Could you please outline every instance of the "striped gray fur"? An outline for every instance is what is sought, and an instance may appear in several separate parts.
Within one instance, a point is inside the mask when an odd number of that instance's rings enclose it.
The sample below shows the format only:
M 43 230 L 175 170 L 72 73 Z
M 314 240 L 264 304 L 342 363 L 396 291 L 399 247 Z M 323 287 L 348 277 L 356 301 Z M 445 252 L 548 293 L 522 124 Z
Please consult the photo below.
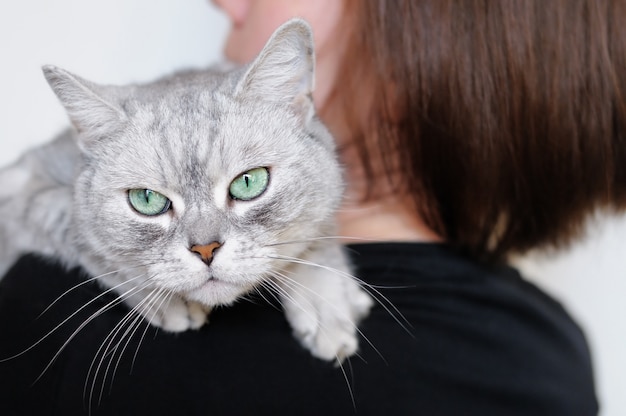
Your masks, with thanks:
M 127 304 L 155 325 L 174 332 L 202 326 L 211 307 L 229 304 L 264 285 L 278 294 L 296 336 L 316 356 L 328 360 L 352 355 L 357 350 L 356 323 L 367 313 L 373 302 L 355 280 L 339 241 L 335 237 L 334 215 L 343 196 L 342 174 L 331 135 L 315 115 L 311 98 L 314 76 L 313 40 L 309 26 L 299 19 L 279 27 L 255 61 L 248 66 L 226 70 L 185 71 L 147 84 L 102 87 L 56 67 L 43 68 L 47 79 L 67 111 L 74 127 L 44 146 L 31 150 L 16 162 L 0 171 L 0 274 L 22 253 L 35 252 L 55 258 L 69 266 L 81 266 L 105 287 L 114 288 Z M 233 200 L 229 195 L 229 185 L 238 175 L 258 167 L 269 167 L 270 179 L 266 192 L 251 201 Z M 169 197 L 172 209 L 160 215 L 147 217 L 134 211 L 127 198 L 130 189 L 150 189 Z M 190 247 L 213 242 L 222 243 L 208 267 Z

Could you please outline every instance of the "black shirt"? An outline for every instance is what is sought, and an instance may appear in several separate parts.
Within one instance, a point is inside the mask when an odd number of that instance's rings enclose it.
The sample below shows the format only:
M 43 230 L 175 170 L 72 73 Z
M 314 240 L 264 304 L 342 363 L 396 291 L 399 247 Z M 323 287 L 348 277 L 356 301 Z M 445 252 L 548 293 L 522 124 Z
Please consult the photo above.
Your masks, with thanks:
M 42 316 L 38 316 L 68 289 L 86 279 L 79 269 L 65 272 L 60 267 L 33 256 L 23 257 L 0 283 L 0 358 L 12 356 L 34 343 L 85 304 L 84 309 L 26 353 L 0 364 L 0 415 L 77 415 L 81 414 L 104 415 L 428 415 L 590 415 L 598 413 L 588 348 L 582 332 L 558 303 L 521 278 L 513 268 L 482 267 L 440 244 L 380 243 L 348 246 L 359 277 L 377 289 L 381 300 L 360 327 L 367 340 L 361 339 L 361 351 L 340 367 L 315 359 L 295 341 L 279 307 L 260 297 L 241 301 L 233 306 L 212 311 L 210 324 L 198 330 L 171 335 L 142 323 L 135 332 L 115 329 L 128 311 L 122 304 L 92 320 L 72 339 L 38 380 L 39 375 L 78 326 L 115 297 L 106 295 L 91 301 L 104 291 L 95 284 L 83 284 L 57 300 Z M 117 352 L 102 356 L 102 344 L 111 351 L 118 342 Z M 118 333 L 113 341 L 107 335 Z

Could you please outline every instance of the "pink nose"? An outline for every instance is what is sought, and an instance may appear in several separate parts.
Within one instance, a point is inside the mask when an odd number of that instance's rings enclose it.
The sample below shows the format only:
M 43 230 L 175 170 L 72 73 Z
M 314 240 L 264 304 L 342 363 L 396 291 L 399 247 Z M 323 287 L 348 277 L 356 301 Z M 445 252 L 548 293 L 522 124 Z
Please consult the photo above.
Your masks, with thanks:
M 190 250 L 195 253 L 199 254 L 202 260 L 207 266 L 211 264 L 215 251 L 222 246 L 222 243 L 217 242 L 213 242 L 207 245 L 196 245 L 192 246 Z

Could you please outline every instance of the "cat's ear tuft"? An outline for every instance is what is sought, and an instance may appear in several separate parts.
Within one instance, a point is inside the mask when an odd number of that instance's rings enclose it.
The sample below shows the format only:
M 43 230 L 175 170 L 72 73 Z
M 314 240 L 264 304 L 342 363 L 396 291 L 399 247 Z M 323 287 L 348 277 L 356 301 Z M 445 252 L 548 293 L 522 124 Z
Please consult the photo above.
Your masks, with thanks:
M 47 65 L 42 68 L 45 77 L 53 90 L 65 108 L 72 122 L 78 131 L 86 136 L 97 137 L 105 136 L 127 117 L 124 112 L 106 92 L 107 88 L 85 80 L 63 69 L 51 65 Z
M 275 31 L 258 56 L 251 64 L 238 84 L 235 92 L 235 96 L 251 97 L 265 101 L 290 104 L 295 114 L 300 117 L 306 122 L 311 118 L 314 112 L 312 97 L 314 86 L 314 71 L 315 63 L 314 46 L 312 30 L 307 22 L 301 19 L 292 19 L 281 26 Z

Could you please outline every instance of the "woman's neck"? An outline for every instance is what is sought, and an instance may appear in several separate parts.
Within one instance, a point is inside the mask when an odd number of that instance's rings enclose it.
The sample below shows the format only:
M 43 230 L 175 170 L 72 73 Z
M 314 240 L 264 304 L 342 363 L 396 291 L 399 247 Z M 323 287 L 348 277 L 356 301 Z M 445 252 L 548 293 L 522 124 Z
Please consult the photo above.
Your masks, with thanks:
M 442 238 L 427 226 L 415 212 L 408 207 L 406 203 L 391 198 L 391 200 L 347 204 L 338 212 L 338 234 L 345 238 L 345 242 L 354 242 L 359 240 L 368 241 L 404 241 L 427 242 L 441 242 Z

